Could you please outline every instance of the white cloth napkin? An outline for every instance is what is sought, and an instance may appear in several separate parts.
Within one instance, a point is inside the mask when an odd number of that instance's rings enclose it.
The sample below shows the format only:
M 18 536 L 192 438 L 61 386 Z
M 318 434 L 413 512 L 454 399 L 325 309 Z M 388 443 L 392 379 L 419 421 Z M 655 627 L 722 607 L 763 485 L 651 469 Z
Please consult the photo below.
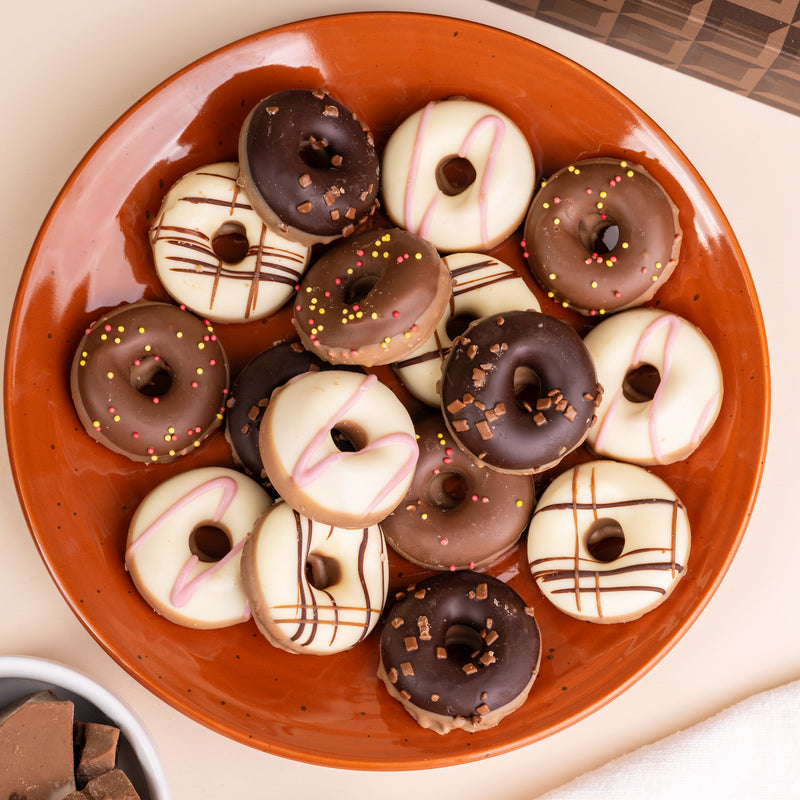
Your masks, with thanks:
M 800 798 L 800 680 L 763 692 L 740 702 L 704 721 L 649 745 L 642 747 L 541 796 L 538 800 L 646 800 L 702 798 L 706 800 L 741 800 Z

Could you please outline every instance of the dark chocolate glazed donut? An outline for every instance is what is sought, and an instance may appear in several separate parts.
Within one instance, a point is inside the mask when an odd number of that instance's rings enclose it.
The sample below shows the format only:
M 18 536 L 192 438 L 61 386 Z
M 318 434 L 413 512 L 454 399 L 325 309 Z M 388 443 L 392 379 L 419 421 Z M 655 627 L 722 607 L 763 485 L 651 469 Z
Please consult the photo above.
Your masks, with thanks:
M 553 466 L 582 443 L 595 419 L 595 410 L 602 394 L 591 357 L 575 329 L 556 318 L 534 311 L 513 311 L 476 320 L 455 343 L 444 364 L 441 392 L 444 419 L 456 442 L 482 464 L 503 471 L 533 474 Z
M 682 238 L 677 208 L 663 189 L 642 166 L 619 159 L 597 158 L 577 162 L 556 172 L 535 194 L 528 213 L 524 230 L 524 244 L 532 273 L 553 301 L 586 315 L 607 314 L 641 304 L 650 299 L 671 275 L 678 260 Z
M 159 302 L 141 301 L 120 307 L 101 317 L 87 330 L 76 351 L 71 370 L 72 397 L 80 420 L 90 436 L 113 451 L 140 462 L 169 462 L 193 450 L 222 422 L 228 390 L 229 372 L 227 358 L 210 323 L 175 305 Z
M 409 588 L 388 612 L 381 636 L 379 673 L 391 696 L 396 698 L 421 726 L 443 733 L 460 728 L 473 732 L 491 727 L 525 702 L 538 670 L 541 652 L 540 632 L 532 611 L 511 587 L 492 576 L 467 571 L 440 573 Z
M 376 209 L 379 184 L 379 161 L 370 130 L 352 111 L 322 90 L 290 89 L 275 93 L 259 102 L 250 112 L 241 129 L 239 145 L 240 181 L 255 210 L 269 226 L 286 237 L 308 245 L 348 235 Z
M 261 419 L 265 408 L 274 390 L 296 376 L 312 370 L 332 368 L 330 364 L 321 360 L 297 342 L 286 341 L 277 343 L 258 354 L 243 368 L 234 382 L 227 405 L 226 437 L 231 446 L 234 457 L 246 472 L 263 481 L 268 480 L 261 459 L 258 440 Z
M 358 364 L 369 366 L 391 363 L 409 354 L 430 336 L 447 308 L 452 292 L 452 281 L 446 264 L 437 251 L 429 242 L 403 229 L 392 228 L 367 231 L 338 242 L 313 263 L 303 278 L 296 296 L 294 323 L 303 344 L 323 359 L 336 364 Z
M 432 410 L 414 419 L 419 455 L 413 481 L 403 501 L 380 524 L 388 544 L 407 560 L 429 569 L 473 569 L 484 566 L 513 546 L 530 521 L 535 500 L 533 480 L 529 476 L 504 473 L 478 466 L 473 459 L 456 445 L 447 431 L 440 413 Z

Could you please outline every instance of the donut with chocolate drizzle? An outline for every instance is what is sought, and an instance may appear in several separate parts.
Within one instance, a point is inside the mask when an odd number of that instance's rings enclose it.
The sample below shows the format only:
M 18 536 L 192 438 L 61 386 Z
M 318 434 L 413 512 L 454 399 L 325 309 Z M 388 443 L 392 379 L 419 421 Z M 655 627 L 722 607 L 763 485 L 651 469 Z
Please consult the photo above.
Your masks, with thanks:
M 381 636 L 378 675 L 390 693 L 421 726 L 442 734 L 458 729 L 474 732 L 491 728 L 524 703 L 537 676 L 541 654 L 540 630 L 531 610 L 517 592 L 498 578 L 470 571 L 439 573 L 403 591 L 387 614 Z
M 514 545 L 530 520 L 535 499 L 533 482 L 530 476 L 504 473 L 478 466 L 471 457 L 457 446 L 447 432 L 440 414 L 431 409 L 413 420 L 419 447 L 419 458 L 412 483 L 405 497 L 393 512 L 380 523 L 389 546 L 409 561 L 425 568 L 437 570 L 475 569 L 488 564 Z
M 263 98 L 249 113 L 242 126 L 239 140 L 240 184 L 247 194 L 255 210 L 269 227 L 288 238 L 306 245 L 328 242 L 351 233 L 377 209 L 380 171 L 379 160 L 370 129 L 354 112 L 322 90 L 288 89 Z
M 229 369 L 227 358 L 211 324 L 180 307 L 164 302 L 141 301 L 119 307 L 104 315 L 87 329 L 75 353 L 71 370 L 72 397 L 79 419 L 90 436 L 111 450 L 135 461 L 167 463 L 193 451 L 211 433 L 221 425 L 228 393 Z
M 563 168 L 550 177 L 535 194 L 525 221 L 524 242 L 531 272 L 553 301 L 589 316 L 608 314 L 641 304 L 650 299 L 671 275 L 679 259 L 682 237 L 677 208 L 662 186 L 641 166 L 628 161 L 609 158 L 594 158 L 580 161 Z
M 444 366 L 441 393 L 444 420 L 455 441 L 481 464 L 505 472 L 534 474 L 554 466 L 582 443 L 595 419 L 595 410 L 601 399 L 602 389 L 597 382 L 594 365 L 588 351 L 575 329 L 560 320 L 532 309 L 485 317 L 472 323 L 453 345 Z

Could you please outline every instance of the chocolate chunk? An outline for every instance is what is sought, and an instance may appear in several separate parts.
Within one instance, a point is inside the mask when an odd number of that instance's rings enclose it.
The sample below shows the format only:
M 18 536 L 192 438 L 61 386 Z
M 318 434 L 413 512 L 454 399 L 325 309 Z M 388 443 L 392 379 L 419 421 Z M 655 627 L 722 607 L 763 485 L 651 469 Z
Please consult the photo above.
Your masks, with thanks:
M 313 182 L 311 177 L 307 172 L 299 176 L 298 181 L 301 187 L 306 188 L 310 186 Z
M 76 755 L 76 780 L 79 788 L 85 787 L 88 782 L 97 777 L 114 769 L 116 765 L 117 749 L 120 731 L 117 727 L 96 723 L 90 723 L 77 721 L 74 726 L 74 743 Z
M 297 206 L 297 211 L 303 214 L 310 213 L 313 209 L 313 204 L 309 201 L 305 201 Z

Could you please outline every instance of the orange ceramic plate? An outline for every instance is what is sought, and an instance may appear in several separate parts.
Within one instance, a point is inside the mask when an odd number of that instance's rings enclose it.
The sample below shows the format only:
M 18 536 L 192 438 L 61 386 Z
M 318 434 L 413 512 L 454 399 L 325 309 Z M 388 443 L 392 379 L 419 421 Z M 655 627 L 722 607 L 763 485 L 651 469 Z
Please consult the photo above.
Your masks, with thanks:
M 511 34 L 455 19 L 399 13 L 369 13 L 314 19 L 257 34 L 209 55 L 163 83 L 114 124 L 82 161 L 56 201 L 34 245 L 21 282 L 9 334 L 5 381 L 8 441 L 20 498 L 40 553 L 69 605 L 101 645 L 143 685 L 188 716 L 231 738 L 269 752 L 319 764 L 368 769 L 402 769 L 441 766 L 490 756 L 536 741 L 580 719 L 623 691 L 657 662 L 693 622 L 722 579 L 741 540 L 760 479 L 768 425 L 769 387 L 766 341 L 756 295 L 743 256 L 726 219 L 701 178 L 665 134 L 631 102 L 589 72 L 553 52 Z M 122 565 L 127 523 L 148 489 L 175 472 L 202 465 L 232 463 L 221 432 L 198 451 L 171 465 L 138 466 L 94 443 L 80 427 L 69 396 L 68 368 L 84 327 L 105 310 L 143 297 L 167 299 L 154 274 L 146 232 L 167 187 L 189 169 L 218 160 L 235 159 L 238 130 L 250 107 L 271 92 L 293 86 L 324 87 L 367 120 L 380 144 L 406 115 L 431 100 L 460 94 L 495 105 L 515 120 L 528 135 L 543 175 L 580 157 L 608 154 L 642 162 L 665 186 L 678 205 L 685 235 L 683 263 L 657 297 L 658 304 L 698 323 L 716 347 L 724 372 L 725 400 L 718 422 L 698 451 L 686 461 L 656 471 L 682 496 L 691 516 L 695 538 L 687 575 L 667 602 L 641 620 L 623 625 L 592 626 L 559 614 L 540 595 L 525 567 L 524 549 L 515 549 L 487 570 L 511 583 L 537 611 L 546 656 L 528 703 L 494 729 L 470 736 L 459 731 L 443 737 L 419 728 L 376 680 L 376 636 L 346 654 L 328 657 L 290 655 L 272 648 L 250 623 L 216 632 L 183 629 L 155 615 L 138 595 Z M 288 308 L 266 322 L 216 327 L 236 372 L 257 351 L 289 331 Z M 495 255 L 525 271 L 518 235 L 496 249 Z M 416 572 L 396 557 L 392 560 L 394 585 L 404 584 Z M 585 321 L 567 316 L 584 332 Z

